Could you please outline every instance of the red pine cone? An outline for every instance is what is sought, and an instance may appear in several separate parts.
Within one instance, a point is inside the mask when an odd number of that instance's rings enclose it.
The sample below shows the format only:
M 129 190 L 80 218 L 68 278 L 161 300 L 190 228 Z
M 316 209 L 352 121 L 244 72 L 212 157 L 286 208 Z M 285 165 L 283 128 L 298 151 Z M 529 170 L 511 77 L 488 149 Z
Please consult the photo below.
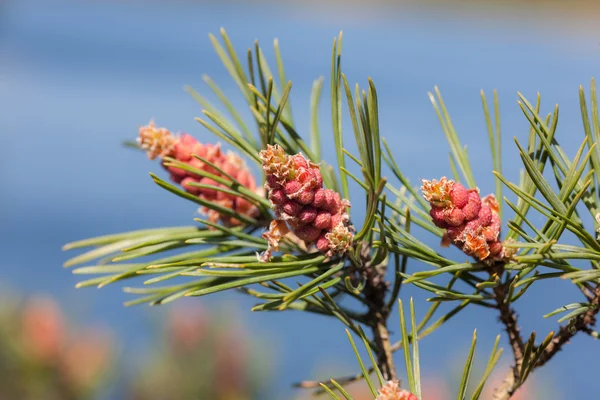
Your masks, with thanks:
M 266 175 L 265 187 L 269 190 L 269 198 L 274 208 L 277 221 L 285 221 L 296 235 L 300 239 L 307 245 L 315 244 L 319 251 L 329 256 L 336 254 L 342 254 L 351 246 L 354 234 L 354 229 L 349 223 L 349 217 L 345 209 L 350 206 L 348 200 L 342 200 L 338 192 L 323 188 L 323 180 L 319 166 L 309 161 L 301 154 L 289 155 L 278 145 L 268 145 L 266 150 L 260 151 L 260 157 L 263 162 L 263 169 Z M 271 226 L 270 230 L 263 235 L 269 242 L 269 248 L 260 258 L 264 261 L 268 261 L 272 254 L 273 249 L 277 250 L 276 243 L 272 238 L 282 236 L 271 231 L 275 228 L 279 233 L 282 229 L 281 224 L 277 224 Z
M 240 156 L 232 152 L 224 153 L 221 149 L 219 144 L 202 144 L 189 134 L 175 135 L 165 128 L 157 128 L 153 120 L 146 126 L 140 127 L 137 140 L 141 148 L 146 149 L 149 159 L 170 157 L 187 164 L 194 168 L 222 177 L 227 177 L 208 164 L 192 156 L 196 155 L 203 158 L 217 166 L 250 190 L 257 191 L 255 180 Z M 203 188 L 191 185 L 198 184 L 211 185 L 220 188 L 226 188 L 223 184 L 217 182 L 212 179 L 195 174 L 176 167 L 165 167 L 170 174 L 171 180 L 181 185 L 184 190 L 200 198 L 234 210 L 238 214 L 254 217 L 258 215 L 258 208 L 243 198 L 211 188 Z M 226 225 L 231 226 L 240 225 L 241 221 L 204 207 L 200 210 L 206 214 L 211 222 L 221 222 Z
M 478 189 L 467 189 L 461 184 L 443 177 L 439 180 L 422 180 L 423 184 L 421 188 L 424 197 L 431 205 L 430 214 L 435 225 L 446 230 L 442 243 L 446 244 L 453 243 L 467 254 L 473 256 L 481 261 L 491 263 L 511 256 L 513 251 L 504 247 L 500 238 L 501 222 L 498 213 L 499 207 L 494 195 L 489 195 L 481 200 Z

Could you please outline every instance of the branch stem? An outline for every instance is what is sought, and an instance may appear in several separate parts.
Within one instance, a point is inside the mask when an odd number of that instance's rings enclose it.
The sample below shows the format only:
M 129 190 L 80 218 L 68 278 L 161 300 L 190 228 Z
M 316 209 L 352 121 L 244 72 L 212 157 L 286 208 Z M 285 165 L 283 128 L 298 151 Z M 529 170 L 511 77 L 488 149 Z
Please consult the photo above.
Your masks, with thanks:
M 508 295 L 510 287 L 510 281 L 499 283 L 494 289 L 496 306 L 499 312 L 499 318 L 505 328 L 513 354 L 514 360 L 514 365 L 505 378 L 501 387 L 497 388 L 494 394 L 494 399 L 499 400 L 505 400 L 509 399 L 517 388 L 515 383 L 519 381 L 519 372 L 523 362 L 524 350 L 525 345 L 520 333 L 520 329 L 518 323 L 518 318 L 515 310 L 510 307 Z M 498 263 L 489 271 L 491 275 L 501 279 L 504 273 L 504 263 Z
M 385 298 L 388 290 L 389 284 L 385 279 L 386 266 L 382 265 L 372 265 L 368 246 L 364 246 L 362 254 L 365 282 L 364 294 L 369 308 L 367 315 L 368 325 L 372 328 L 374 341 L 377 347 L 377 364 L 385 380 L 396 380 L 397 378 L 395 367 L 393 360 L 393 354 L 387 322 L 389 316 L 390 310 L 386 304 Z
M 510 307 L 507 296 L 510 284 L 508 281 L 499 285 L 494 290 L 496 303 L 500 314 L 500 320 L 505 327 L 513 353 L 515 364 L 505 378 L 501 387 L 497 388 L 494 395 L 494 400 L 509 400 L 523 383 L 520 372 L 524 356 L 524 343 L 520 333 L 516 312 Z M 568 324 L 561 326 L 550 342 L 542 352 L 532 367 L 532 371 L 543 366 L 548 362 L 579 332 L 589 333 L 593 331 L 590 327 L 595 325 L 597 315 L 600 310 L 600 285 L 597 285 L 593 292 L 593 296 L 590 302 L 592 306 L 589 310 L 571 320 Z M 504 265 L 496 265 L 493 272 L 501 276 L 504 271 Z M 531 353 L 535 354 L 541 350 L 537 345 Z
M 385 380 L 393 380 L 397 379 L 395 367 L 393 362 L 392 351 L 389 334 L 385 320 L 380 320 L 373 329 L 375 343 L 380 350 L 377 356 L 378 356 L 377 363 Z
M 552 359 L 573 336 L 580 332 L 588 333 L 592 329 L 589 327 L 594 325 L 596 321 L 596 316 L 600 310 L 600 284 L 594 290 L 594 296 L 591 302 L 592 307 L 586 312 L 580 315 L 566 325 L 561 326 L 550 343 L 541 355 L 534 368 L 538 368 L 542 366 Z

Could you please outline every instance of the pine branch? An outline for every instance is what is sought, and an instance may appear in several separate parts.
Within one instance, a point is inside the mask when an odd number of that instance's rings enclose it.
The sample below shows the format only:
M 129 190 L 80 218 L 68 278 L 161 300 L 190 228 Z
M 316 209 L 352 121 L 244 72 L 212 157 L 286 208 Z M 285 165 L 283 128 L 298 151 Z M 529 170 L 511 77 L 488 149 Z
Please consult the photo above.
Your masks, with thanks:
M 514 365 L 511 372 L 507 376 L 503 382 L 503 386 L 496 391 L 494 398 L 498 400 L 503 399 L 509 399 L 512 394 L 514 385 L 519 379 L 519 372 L 523 363 L 524 350 L 525 346 L 521 335 L 516 312 L 510 307 L 509 300 L 509 292 L 510 280 L 499 284 L 494 289 L 495 300 L 499 313 L 499 319 L 504 326 L 513 353 Z M 497 263 L 491 273 L 496 279 L 500 279 L 504 273 L 504 263 Z
M 224 154 L 219 144 L 202 143 L 186 133 L 181 136 L 152 123 L 140 128 L 137 147 L 146 151 L 149 159 L 160 159 L 173 184 L 151 173 L 153 180 L 165 190 L 199 205 L 206 218 L 194 220 L 202 226 L 143 230 L 70 243 L 65 249 L 95 247 L 65 262 L 66 267 L 98 260 L 96 265 L 80 266 L 73 273 L 101 275 L 79 283 L 77 287 L 102 286 L 144 275 L 144 288 L 125 288 L 126 292 L 142 296 L 125 304 L 164 304 L 186 296 L 201 296 L 232 289 L 261 300 L 252 311 L 305 311 L 337 318 L 345 325 L 361 369 L 361 374 L 328 382 L 303 382 L 298 386 L 319 388 L 338 398 L 335 389 L 348 399 L 343 384 L 365 378 L 374 397 L 378 393 L 368 375 L 376 371 L 382 391 L 400 390 L 392 355 L 403 349 L 411 398 L 421 398 L 418 340 L 433 332 L 471 303 L 498 312 L 513 354 L 514 364 L 494 398 L 508 400 L 534 370 L 546 364 L 580 331 L 598 339 L 594 326 L 600 307 L 600 244 L 584 225 L 578 206 L 584 204 L 600 226 L 598 183 L 600 179 L 600 120 L 594 81 L 590 89 L 591 118 L 582 88 L 579 95 L 586 138 L 571 161 L 555 139 L 559 107 L 544 118 L 540 113 L 540 96 L 534 106 L 520 95 L 519 105 L 531 126 L 527 143 L 515 140 L 524 168 L 519 185 L 502 176 L 499 103 L 495 91 L 493 114 L 481 92 L 495 178 L 496 195 L 480 196 L 466 147 L 462 144 L 437 86 L 430 97 L 451 150 L 450 167 L 456 179 L 422 180 L 421 196 L 400 169 L 389 146 L 380 136 L 378 98 L 374 83 L 369 79 L 366 91 L 351 85 L 341 69 L 341 34 L 333 41 L 331 77 L 331 117 L 339 174 L 321 160 L 318 108 L 323 82 L 316 80 L 311 97 L 311 141 L 305 143 L 294 124 L 289 99 L 292 83 L 287 81 L 277 40 L 274 44 L 278 73 L 275 77 L 257 41 L 247 53 L 247 72 L 223 29 L 221 42 L 210 35 L 217 54 L 248 104 L 257 129 L 250 129 L 233 104 L 209 77 L 204 79 L 221 104 L 222 111 L 197 92 L 188 89 L 204 108 L 199 123 L 238 152 Z M 521 335 L 517 313 L 511 306 L 536 282 L 560 277 L 569 280 L 583 292 L 587 302 L 569 303 L 544 317 L 570 310 L 557 322 L 570 321 L 536 345 L 534 332 L 525 340 Z M 391 344 L 387 320 L 404 283 L 433 293 L 431 308 L 417 326 L 411 299 L 409 332 L 400 300 L 401 339 Z M 442 239 L 442 247 L 453 244 L 473 260 L 452 260 L 426 244 L 411 229 L 411 224 Z M 357 184 L 360 195 L 367 197 L 363 221 L 350 220 L 349 177 Z M 515 215 L 503 240 L 501 234 L 503 185 L 518 197 L 517 203 L 504 199 Z M 462 376 L 458 398 L 466 399 L 477 337 L 475 332 Z M 342 110 L 347 107 L 358 155 L 348 152 L 342 132 Z M 478 399 L 485 380 L 501 354 L 497 340 L 483 378 L 471 399 Z M 361 361 L 351 331 L 363 340 L 373 366 L 369 368 Z M 365 308 L 358 310 L 338 306 L 336 296 L 348 295 Z M 433 268 L 407 274 L 407 260 L 415 260 Z M 262 166 L 260 181 L 253 177 L 242 156 Z M 430 323 L 442 302 L 458 302 L 451 310 Z M 580 246 L 561 244 L 563 235 L 570 232 L 581 242 Z M 395 187 L 381 172 L 386 163 L 400 185 Z M 391 258 L 395 261 L 393 285 L 384 279 Z M 589 260 L 590 270 L 570 265 L 571 260 Z M 451 276 L 449 284 L 438 284 L 429 280 L 439 275 Z M 153 286 L 178 277 L 191 280 L 167 286 Z M 545 221 L 541 227 L 534 226 L 531 211 L 540 214 Z M 288 278 L 302 278 L 295 290 L 283 282 Z M 363 327 L 372 329 L 372 338 L 365 337 Z M 459 280 L 469 291 L 452 287 Z M 260 285 L 268 291 L 251 289 L 250 285 Z M 174 255 L 162 254 L 171 250 L 181 250 Z M 555 182 L 545 178 L 553 173 Z M 162 255 L 147 261 L 145 257 Z
M 385 280 L 386 267 L 382 265 L 373 265 L 373 259 L 369 257 L 371 252 L 369 247 L 365 245 L 362 250 L 362 258 L 364 262 L 365 287 L 363 291 L 369 305 L 367 317 L 368 324 L 372 328 L 374 341 L 378 349 L 377 356 L 377 364 L 383 375 L 386 380 L 396 380 L 396 372 L 392 356 L 392 350 L 387 323 L 390 311 L 386 304 L 386 294 L 390 283 Z
M 600 310 L 600 285 L 597 285 L 594 291 L 594 296 L 590 303 L 591 307 L 584 313 L 578 315 L 566 324 L 560 327 L 557 333 L 552 336 L 550 340 L 534 347 L 528 355 L 532 355 L 533 360 L 529 360 L 525 355 L 527 351 L 520 335 L 516 313 L 506 305 L 501 308 L 499 302 L 500 319 L 505 326 L 513 352 L 515 364 L 505 378 L 501 387 L 497 389 L 494 395 L 495 400 L 508 400 L 525 381 L 526 377 L 534 370 L 543 366 L 547 363 L 578 333 L 582 332 L 593 336 L 591 326 L 595 326 L 597 314 Z M 524 362 L 534 361 L 524 374 L 522 368 Z M 500 299 L 503 294 L 502 290 L 495 291 Z
M 591 330 L 591 326 L 595 326 L 597 313 L 600 312 L 600 285 L 597 285 L 594 291 L 594 296 L 591 302 L 592 307 L 586 312 L 576 317 L 576 318 L 566 325 L 561 326 L 552 340 L 541 355 L 538 361 L 534 366 L 534 368 L 539 368 L 551 360 L 563 347 L 566 344 L 579 332 L 589 333 Z

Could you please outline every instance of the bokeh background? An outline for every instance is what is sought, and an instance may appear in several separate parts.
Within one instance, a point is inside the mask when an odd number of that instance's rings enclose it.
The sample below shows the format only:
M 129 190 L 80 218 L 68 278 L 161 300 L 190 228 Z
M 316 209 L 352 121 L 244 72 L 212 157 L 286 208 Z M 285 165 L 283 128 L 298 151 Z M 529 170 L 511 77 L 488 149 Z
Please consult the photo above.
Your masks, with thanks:
M 332 38 L 344 30 L 343 68 L 352 83 L 372 76 L 378 87 L 382 133 L 389 141 L 397 159 L 412 181 L 449 174 L 447 146 L 426 93 L 438 84 L 464 143 L 468 146 L 482 193 L 494 190 L 479 90 L 498 89 L 501 103 L 505 174 L 516 180 L 519 164 L 512 136 L 524 139 L 529 128 L 516 103 L 517 90 L 533 101 L 538 91 L 542 94 L 544 112 L 559 103 L 562 108 L 558 134 L 570 155 L 582 139 L 577 88 L 598 73 L 600 62 L 599 6 L 593 1 L 436 2 L 310 1 L 300 2 L 98 1 L 0 0 L 0 289 L 5 298 L 25 297 L 41 293 L 52 298 L 66 318 L 84 326 L 101 326 L 111 333 L 111 367 L 113 371 L 97 398 L 126 398 L 147 357 L 163 340 L 170 321 L 175 321 L 180 306 L 123 308 L 126 299 L 118 284 L 101 289 L 74 290 L 77 278 L 60 266 L 69 257 L 60 250 L 64 243 L 86 237 L 134 229 L 190 224 L 196 207 L 157 188 L 146 173 L 161 170 L 141 154 L 120 146 L 123 141 L 134 138 L 140 125 L 155 117 L 159 125 L 188 132 L 204 142 L 213 138 L 192 119 L 200 113 L 200 106 L 182 90 L 186 83 L 208 95 L 201 76 L 207 72 L 239 106 L 243 103 L 206 36 L 224 26 L 240 52 L 259 40 L 269 57 L 273 38 L 279 38 L 288 77 L 294 84 L 291 100 L 300 130 L 308 130 L 309 98 L 312 81 L 322 75 L 328 77 Z M 204 324 L 219 320 L 252 352 L 239 364 L 260 381 L 253 398 L 272 399 L 300 398 L 303 394 L 291 388 L 293 381 L 354 373 L 358 368 L 339 322 L 295 313 L 250 313 L 252 300 L 233 293 L 182 301 L 188 309 L 211 314 Z M 464 361 L 473 328 L 479 328 L 479 359 L 485 359 L 501 326 L 485 310 L 469 309 L 421 343 L 422 366 L 433 400 L 434 390 L 455 385 L 457 365 Z M 535 374 L 528 399 L 591 398 L 587 383 L 596 379 L 595 359 L 600 353 L 589 337 L 578 337 L 554 361 Z M 538 330 L 540 337 L 555 328 L 555 319 L 544 320 L 541 315 L 579 298 L 566 281 L 535 286 L 518 304 L 524 331 Z M 422 315 L 427 306 L 424 295 L 407 286 L 401 295 L 417 297 L 417 314 Z M 323 103 L 322 132 L 329 132 L 326 90 Z M 165 374 L 194 368 L 191 363 L 167 368 Z M 213 355 L 199 351 L 208 362 Z M 353 212 L 360 213 L 360 198 Z M 414 262 L 408 269 L 422 268 Z

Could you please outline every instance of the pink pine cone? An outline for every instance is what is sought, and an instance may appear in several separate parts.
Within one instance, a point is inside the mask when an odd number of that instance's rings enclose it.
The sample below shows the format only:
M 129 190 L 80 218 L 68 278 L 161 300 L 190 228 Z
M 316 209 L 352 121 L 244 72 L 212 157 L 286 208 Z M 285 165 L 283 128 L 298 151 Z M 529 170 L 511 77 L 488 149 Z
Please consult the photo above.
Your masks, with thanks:
M 510 258 L 516 250 L 504 247 L 500 238 L 501 221 L 498 213 L 499 205 L 493 195 L 489 195 L 481 199 L 478 189 L 467 189 L 461 184 L 443 177 L 439 180 L 423 180 L 423 185 L 421 189 L 425 198 L 431 205 L 430 215 L 435 225 L 447 230 L 442 239 L 442 245 L 454 244 L 467 254 L 489 264 L 499 260 Z
M 232 153 L 224 153 L 221 149 L 219 144 L 202 144 L 189 134 L 175 135 L 165 128 L 157 128 L 153 121 L 148 125 L 140 128 L 138 142 L 141 148 L 147 151 L 149 159 L 171 157 L 196 169 L 204 171 L 223 178 L 229 178 L 205 162 L 194 157 L 194 155 L 204 158 L 218 167 L 248 189 L 256 191 L 256 183 L 254 178 L 239 155 Z M 193 184 L 211 185 L 223 189 L 224 185 L 213 180 L 173 166 L 164 166 L 170 174 L 171 180 L 181 185 L 187 192 L 203 199 L 231 209 L 239 214 L 254 217 L 258 215 L 258 208 L 245 199 L 211 188 L 193 186 Z M 222 215 L 216 211 L 203 208 L 202 211 L 206 213 L 212 222 L 220 221 L 229 226 L 240 225 L 241 221 Z
M 308 245 L 315 244 L 317 250 L 329 256 L 336 254 L 343 254 L 351 245 L 355 230 L 349 225 L 349 217 L 346 211 L 349 203 L 333 190 L 323 188 L 323 180 L 319 166 L 308 160 L 301 154 L 287 155 L 279 145 L 268 145 L 266 149 L 261 151 L 259 155 L 263 163 L 263 169 L 266 175 L 266 182 L 265 186 L 269 191 L 269 198 L 274 207 L 276 220 L 284 222 L 289 225 L 296 236 Z M 269 242 L 269 248 L 260 259 L 264 261 L 268 260 L 271 255 L 273 246 Z

